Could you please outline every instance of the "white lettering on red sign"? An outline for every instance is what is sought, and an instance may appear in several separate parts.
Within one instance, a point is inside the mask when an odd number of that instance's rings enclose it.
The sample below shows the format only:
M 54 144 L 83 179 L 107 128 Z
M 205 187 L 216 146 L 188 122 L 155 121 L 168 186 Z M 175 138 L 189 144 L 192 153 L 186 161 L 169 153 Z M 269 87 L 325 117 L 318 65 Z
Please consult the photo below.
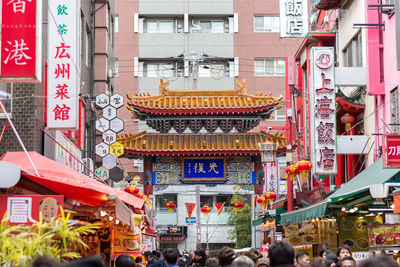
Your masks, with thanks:
M 15 13 L 19 12 L 24 14 L 25 12 L 27 2 L 31 2 L 31 0 L 12 0 L 8 2 L 7 5 L 12 5 L 13 7 L 13 12 Z
M 9 197 L 7 201 L 7 215 L 4 221 L 10 220 L 10 223 L 21 223 L 36 222 L 32 217 L 32 198 L 28 197 Z
M 7 56 L 5 60 L 4 59 L 4 64 L 8 64 L 9 61 L 14 60 L 15 65 L 25 65 L 28 63 L 25 61 L 33 58 L 29 56 L 25 52 L 30 49 L 24 41 L 24 39 L 20 39 L 18 42 L 18 40 L 14 40 L 14 42 L 8 41 L 6 43 L 10 46 L 3 48 L 7 52 Z

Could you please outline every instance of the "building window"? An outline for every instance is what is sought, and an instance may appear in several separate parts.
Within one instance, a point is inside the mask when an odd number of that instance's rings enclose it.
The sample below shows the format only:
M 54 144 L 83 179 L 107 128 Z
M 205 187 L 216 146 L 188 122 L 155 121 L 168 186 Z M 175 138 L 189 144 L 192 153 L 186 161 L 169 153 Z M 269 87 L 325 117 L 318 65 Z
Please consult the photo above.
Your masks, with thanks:
M 205 77 L 220 78 L 225 76 L 229 76 L 229 69 L 226 73 L 226 65 L 222 63 L 216 63 L 212 64 L 199 64 L 198 69 L 199 67 L 198 73 L 198 77 Z
M 281 107 L 279 110 L 274 110 L 269 119 L 267 120 L 280 121 L 285 121 L 286 119 L 286 104 L 284 103 L 280 103 Z
M 174 25 L 173 20 L 147 20 L 146 23 L 147 29 L 147 33 L 173 33 L 174 31 Z
M 114 32 L 117 33 L 118 33 L 119 27 L 119 17 L 117 16 L 115 16 L 114 23 Z
M 224 33 L 224 21 L 222 20 L 200 20 L 199 23 L 201 30 L 202 33 Z
M 115 59 L 114 64 L 115 77 L 118 77 L 118 71 L 119 63 L 118 59 Z
M 280 32 L 280 20 L 279 16 L 255 16 L 254 19 L 254 31 L 257 32 Z
M 156 202 L 157 212 L 167 212 L 168 210 L 166 206 L 167 203 L 171 201 L 174 203 L 175 203 L 176 207 L 178 206 L 177 199 L 177 195 L 173 194 L 166 194 L 162 195 L 156 196 Z
M 183 75 L 183 63 L 173 62 L 149 62 L 144 65 L 145 71 L 145 77 L 158 77 L 162 78 L 177 77 L 182 77 Z
M 255 62 L 255 76 L 285 76 L 285 59 L 256 59 Z
M 343 50 L 344 58 L 344 67 L 362 67 L 363 63 L 362 52 L 362 38 L 361 33 L 359 33 L 351 40 L 347 47 Z
M 10 115 L 11 115 L 12 109 L 12 103 L 11 99 L 12 95 L 12 84 L 10 83 L 0 83 L 0 100 L 5 108 L 7 113 Z M 4 117 L 5 115 L 2 109 L 0 107 L 0 117 Z

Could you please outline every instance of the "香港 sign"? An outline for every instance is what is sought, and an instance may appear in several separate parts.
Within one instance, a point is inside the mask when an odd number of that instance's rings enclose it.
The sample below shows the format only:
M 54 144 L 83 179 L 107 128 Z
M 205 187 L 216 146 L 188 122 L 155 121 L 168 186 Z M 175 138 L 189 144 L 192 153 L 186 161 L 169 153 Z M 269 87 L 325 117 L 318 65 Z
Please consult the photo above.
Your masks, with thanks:
M 384 135 L 383 138 L 383 168 L 399 168 L 400 166 L 400 135 L 396 134 L 392 134 L 388 135 Z
M 47 122 L 49 128 L 66 129 L 78 129 L 78 121 L 79 111 L 78 107 L 79 101 L 80 79 L 79 75 L 80 71 L 80 43 L 79 39 L 80 30 L 79 1 L 71 0 L 53 0 L 48 2 L 48 82 L 47 105 Z
M 336 102 L 335 93 L 334 61 L 334 51 L 333 47 L 313 47 L 310 55 L 312 80 L 310 88 L 310 100 L 311 148 L 312 170 L 314 174 L 328 175 L 337 173 L 336 154 L 336 117 L 335 106 Z
M 182 161 L 182 182 L 202 182 L 207 183 L 224 182 L 226 179 L 225 158 L 183 158 Z
M 41 82 L 41 45 L 42 23 L 42 1 L 34 0 L 4 0 L 1 4 L 2 11 L 1 44 L 1 64 L 0 79 L 10 81 L 16 79 L 20 82 Z
M 10 224 L 31 224 L 39 221 L 39 213 L 42 212 L 42 217 L 45 222 L 48 222 L 57 217 L 60 213 L 59 206 L 63 206 L 63 196 L 59 195 L 4 195 L 0 197 L 0 215 L 2 219 L 6 211 L 7 214 L 4 220 L 8 220 Z
M 280 0 L 280 37 L 304 37 L 308 32 L 308 17 L 307 2 L 309 1 L 303 0 Z

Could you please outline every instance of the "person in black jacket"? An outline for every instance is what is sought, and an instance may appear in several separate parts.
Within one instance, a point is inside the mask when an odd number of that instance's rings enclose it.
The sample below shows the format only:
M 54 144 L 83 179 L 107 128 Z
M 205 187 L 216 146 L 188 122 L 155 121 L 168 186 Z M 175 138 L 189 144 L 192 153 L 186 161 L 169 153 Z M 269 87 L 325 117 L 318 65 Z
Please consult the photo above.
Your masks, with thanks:
M 194 256 L 195 266 L 201 267 L 206 266 L 206 262 L 207 258 L 206 253 L 204 249 L 200 249 L 202 250 L 197 250 L 194 252 Z
M 285 242 L 279 241 L 278 242 L 270 247 L 268 252 L 268 256 L 270 260 L 270 266 L 273 267 L 294 267 L 294 263 L 295 251 L 291 245 Z

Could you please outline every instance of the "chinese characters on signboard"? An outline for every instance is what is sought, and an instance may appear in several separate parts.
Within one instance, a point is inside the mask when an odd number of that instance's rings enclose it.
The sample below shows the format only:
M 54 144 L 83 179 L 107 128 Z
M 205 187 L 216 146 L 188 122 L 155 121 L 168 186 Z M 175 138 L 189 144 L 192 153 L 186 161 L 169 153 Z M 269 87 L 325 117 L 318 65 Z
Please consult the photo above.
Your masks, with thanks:
M 308 30 L 308 19 L 307 0 L 280 0 L 280 37 L 303 37 L 307 34 Z
M 25 195 L 10 195 L 6 196 L 0 196 L 0 215 L 2 219 L 6 211 L 7 214 L 4 220 L 9 220 L 9 224 L 30 224 L 39 221 L 39 213 L 42 212 L 42 217 L 44 221 L 48 222 L 57 217 L 60 213 L 59 208 L 60 205 L 63 206 L 63 196 L 57 195 L 39 195 L 35 196 Z
M 311 54 L 312 76 L 312 86 L 310 90 L 311 124 L 312 161 L 314 174 L 336 174 L 336 124 L 335 101 L 334 59 L 334 51 L 332 47 L 314 47 Z
M 80 20 L 78 16 L 79 6 L 79 1 L 68 0 L 68 1 L 55 0 L 49 2 L 48 15 L 48 86 L 47 119 L 49 128 L 68 129 L 78 129 L 78 111 L 80 83 L 80 55 L 79 34 Z
M 384 135 L 383 138 L 383 167 L 386 168 L 399 168 L 400 166 L 400 135 L 396 134 L 392 134 L 390 135 Z
M 186 158 L 182 160 L 183 167 L 182 170 L 182 182 L 223 182 L 226 180 L 225 169 L 225 163 L 223 158 L 200 158 L 196 159 L 192 158 Z
M 42 1 L 32 0 L 6 0 L 1 3 L 2 13 L 1 42 L 1 67 L 0 78 L 9 80 L 17 78 L 20 81 L 41 81 L 41 19 Z

